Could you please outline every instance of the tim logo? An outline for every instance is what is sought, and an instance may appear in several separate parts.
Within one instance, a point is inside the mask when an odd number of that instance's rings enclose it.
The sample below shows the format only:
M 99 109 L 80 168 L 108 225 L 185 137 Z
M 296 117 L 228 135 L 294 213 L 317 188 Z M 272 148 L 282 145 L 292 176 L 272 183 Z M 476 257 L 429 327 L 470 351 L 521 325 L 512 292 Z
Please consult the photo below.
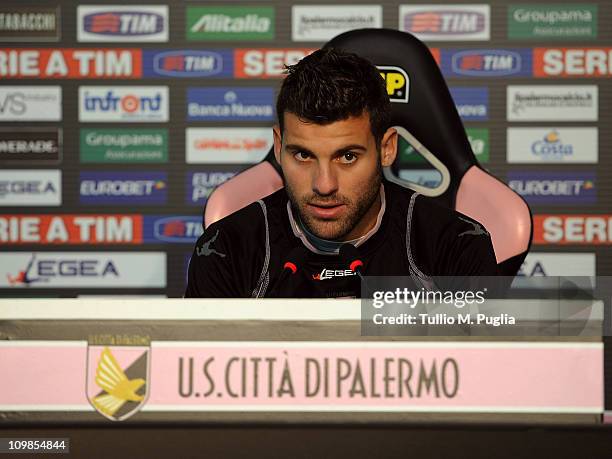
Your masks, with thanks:
M 194 244 L 203 232 L 202 221 L 201 217 L 187 216 L 157 217 L 145 216 L 145 231 L 146 235 L 145 240 L 149 242 L 188 243 Z
M 161 52 L 154 55 L 153 60 L 153 69 L 156 74 L 172 77 L 209 77 L 221 74 L 224 69 L 222 55 L 218 53 L 209 51 L 185 50 L 180 51 L 173 51 Z
M 460 36 L 466 34 L 472 34 L 478 32 L 482 32 L 486 30 L 486 17 L 484 14 L 470 11 L 423 11 L 404 15 L 404 24 L 405 30 L 416 33 L 422 33 L 426 34 L 430 33 L 441 34 L 451 36 Z
M 521 54 L 517 52 L 506 50 L 467 50 L 453 54 L 451 62 L 451 72 L 458 75 L 467 76 L 495 76 L 499 77 L 520 74 L 524 74 L 526 70 L 523 67 L 524 63 Z
M 85 32 L 102 36 L 121 37 L 142 37 L 159 34 L 164 30 L 164 17 L 160 14 L 135 11 L 108 11 L 108 12 L 88 14 L 83 17 L 83 27 Z
M 122 421 L 132 416 L 142 408 L 147 401 L 150 375 L 150 346 L 88 346 L 86 388 L 87 398 L 90 403 L 101 415 L 113 421 Z

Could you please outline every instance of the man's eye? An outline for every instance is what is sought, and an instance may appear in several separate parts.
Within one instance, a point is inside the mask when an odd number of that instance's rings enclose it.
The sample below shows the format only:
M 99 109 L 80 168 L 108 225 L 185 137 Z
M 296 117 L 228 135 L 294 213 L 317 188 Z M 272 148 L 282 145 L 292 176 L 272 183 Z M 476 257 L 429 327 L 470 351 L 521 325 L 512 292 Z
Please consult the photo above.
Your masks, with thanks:
M 357 156 L 354 153 L 350 152 L 345 152 L 347 153 L 343 153 L 339 158 L 339 161 L 344 164 L 349 164 L 354 162 L 357 160 Z
M 310 160 L 310 154 L 306 152 L 300 151 L 299 151 L 295 153 L 294 156 L 298 161 L 307 161 L 309 158 Z

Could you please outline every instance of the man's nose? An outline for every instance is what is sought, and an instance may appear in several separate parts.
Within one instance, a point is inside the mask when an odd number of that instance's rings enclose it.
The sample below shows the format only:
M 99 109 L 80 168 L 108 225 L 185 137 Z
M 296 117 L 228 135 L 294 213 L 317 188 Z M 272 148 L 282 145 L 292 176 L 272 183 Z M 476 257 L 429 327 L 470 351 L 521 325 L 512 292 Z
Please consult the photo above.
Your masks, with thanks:
M 320 195 L 326 196 L 332 194 L 338 190 L 338 181 L 335 173 L 330 164 L 319 163 L 318 167 L 316 168 L 314 177 L 313 178 L 313 191 Z

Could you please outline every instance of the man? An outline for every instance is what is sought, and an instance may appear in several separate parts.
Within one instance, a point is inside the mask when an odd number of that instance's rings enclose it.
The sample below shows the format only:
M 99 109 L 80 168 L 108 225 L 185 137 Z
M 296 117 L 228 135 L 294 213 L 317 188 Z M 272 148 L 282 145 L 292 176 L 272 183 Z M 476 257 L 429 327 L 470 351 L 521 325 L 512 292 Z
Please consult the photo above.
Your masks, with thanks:
M 285 187 L 209 226 L 198 241 L 190 263 L 186 297 L 360 297 L 359 276 L 410 276 L 418 286 L 432 287 L 431 276 L 465 276 L 496 275 L 497 267 L 489 235 L 479 223 L 463 215 L 435 204 L 431 199 L 382 179 L 382 168 L 392 164 L 396 156 L 398 134 L 390 125 L 390 102 L 380 72 L 368 61 L 353 54 L 327 48 L 316 51 L 289 68 L 277 100 L 278 125 L 273 128 L 275 156 L 282 169 Z

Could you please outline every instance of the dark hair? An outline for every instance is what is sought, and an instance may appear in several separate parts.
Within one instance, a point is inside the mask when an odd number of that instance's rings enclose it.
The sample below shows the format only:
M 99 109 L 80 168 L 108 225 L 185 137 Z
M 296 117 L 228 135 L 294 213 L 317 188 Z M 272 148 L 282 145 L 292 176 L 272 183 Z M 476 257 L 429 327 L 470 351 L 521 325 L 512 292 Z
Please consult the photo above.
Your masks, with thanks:
M 359 116 L 367 111 L 369 115 L 371 129 L 378 149 L 385 131 L 390 127 L 391 107 L 384 80 L 375 66 L 365 59 L 355 54 L 332 48 L 322 48 L 301 59 L 298 63 L 286 67 L 287 75 L 282 84 L 277 100 L 277 114 L 281 131 L 283 131 L 283 117 L 285 112 L 289 112 L 305 120 L 320 124 L 326 124 L 346 119 L 352 116 Z

